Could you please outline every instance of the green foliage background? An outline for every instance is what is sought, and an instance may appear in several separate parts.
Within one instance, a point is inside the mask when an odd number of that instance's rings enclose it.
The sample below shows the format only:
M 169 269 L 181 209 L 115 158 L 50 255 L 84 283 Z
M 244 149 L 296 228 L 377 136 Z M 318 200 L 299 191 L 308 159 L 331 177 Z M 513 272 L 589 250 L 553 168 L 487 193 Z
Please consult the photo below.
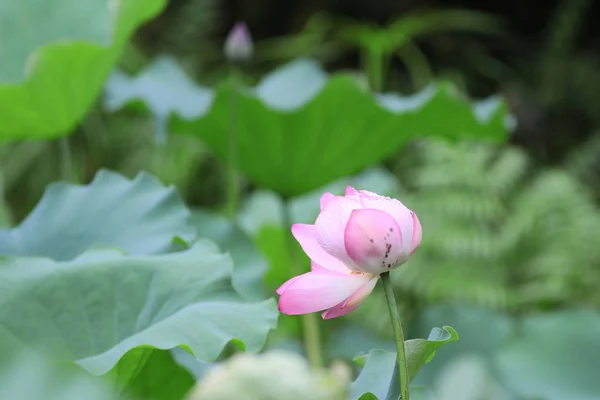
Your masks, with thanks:
M 426 364 L 414 381 L 441 399 L 587 399 L 600 396 L 600 388 L 592 373 L 599 357 L 600 214 L 599 57 L 585 28 L 594 4 L 589 0 L 561 1 L 551 12 L 540 38 L 531 40 L 496 16 L 475 10 L 434 7 L 397 12 L 385 25 L 320 8 L 302 21 L 287 21 L 286 33 L 262 28 L 260 13 L 272 19 L 268 6 L 262 12 L 236 11 L 247 16 L 254 39 L 254 57 L 243 65 L 232 65 L 221 52 L 232 14 L 222 1 L 140 2 L 129 0 L 113 11 L 117 35 L 102 46 L 87 37 L 86 26 L 70 31 L 72 42 L 44 47 L 33 75 L 17 86 L 0 80 L 0 115 L 11 116 L 0 123 L 0 210 L 0 293 L 0 351 L 7 356 L 0 366 L 0 376 L 19 376 L 15 384 L 0 388 L 0 400 L 31 389 L 32 399 L 44 392 L 63 398 L 81 388 L 93 398 L 182 399 L 211 364 L 223 362 L 243 350 L 286 349 L 302 353 L 302 320 L 274 313 L 274 289 L 295 274 L 308 270 L 308 259 L 288 245 L 290 215 L 293 222 L 313 223 L 323 190 L 341 194 L 348 184 L 398 198 L 419 215 L 424 231 L 423 245 L 409 262 L 391 275 L 409 338 L 427 337 L 433 326 L 453 325 L 461 340 L 439 350 L 432 365 Z M 351 398 L 360 398 L 367 388 L 381 397 L 396 393 L 394 375 L 384 366 L 393 361 L 389 320 L 382 293 L 377 289 L 355 313 L 320 325 L 325 361 L 343 360 L 347 367 L 357 353 L 376 355 L 358 359 L 365 372 L 349 388 Z M 240 207 L 235 216 L 223 213 L 228 196 L 228 134 L 237 128 Z M 109 336 L 108 321 L 145 319 L 152 320 L 142 327 L 158 332 L 147 336 L 143 329 L 117 329 Z M 55 18 L 66 26 L 74 20 L 67 5 Z M 39 15 L 35 0 L 23 1 L 25 15 Z M 32 381 L 32 370 L 41 383 L 38 389 L 17 383 Z M 5 35 L 9 50 L 26 48 Z M 154 70 L 157 60 L 170 60 L 167 68 Z M 126 82 L 138 90 L 134 95 L 125 93 Z M 46 355 L 62 364 L 55 372 Z M 14 14 L 5 12 L 0 21 L 14 21 Z M 151 292 L 152 276 L 163 276 Z M 89 0 L 104 11 L 105 2 Z

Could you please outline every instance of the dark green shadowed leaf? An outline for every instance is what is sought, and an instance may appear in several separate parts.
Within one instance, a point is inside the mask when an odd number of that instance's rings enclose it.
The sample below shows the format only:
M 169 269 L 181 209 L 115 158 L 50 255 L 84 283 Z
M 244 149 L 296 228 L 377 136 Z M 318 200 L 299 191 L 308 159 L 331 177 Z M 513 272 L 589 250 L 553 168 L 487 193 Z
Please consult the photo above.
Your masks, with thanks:
M 54 183 L 48 186 L 42 198 L 34 210 L 19 226 L 9 230 L 0 230 L 0 254 L 47 257 L 57 260 L 69 260 L 93 246 L 118 246 L 133 255 L 155 254 L 170 249 L 174 237 L 180 237 L 189 242 L 196 237 L 195 229 L 190 221 L 190 214 L 182 200 L 173 187 L 166 187 L 147 173 L 140 173 L 134 180 L 130 180 L 116 173 L 101 169 L 89 185 L 75 185 L 67 183 Z
M 156 15 L 165 4 L 165 0 L 126 0 L 118 1 L 96 0 L 0 0 L 0 94 L 0 141 L 35 138 L 45 139 L 67 135 L 71 132 L 100 93 L 103 83 L 119 57 L 130 36 L 139 25 Z
M 112 369 L 125 354 L 140 346 L 168 349 L 184 345 L 200 361 L 212 361 L 219 355 L 226 344 L 232 341 L 241 348 L 253 352 L 261 349 L 270 330 L 275 327 L 278 315 L 275 303 L 272 299 L 257 303 L 247 303 L 231 286 L 232 262 L 230 257 L 220 253 L 212 242 L 201 240 L 185 251 L 157 256 L 127 256 L 110 249 L 87 251 L 72 261 L 58 262 L 42 258 L 21 258 L 5 257 L 0 261 L 0 328 L 34 350 L 49 353 L 54 359 L 75 361 L 93 375 L 104 374 Z
M 145 400 L 174 400 L 183 399 L 196 382 L 193 376 L 183 367 L 176 362 L 169 351 L 143 347 L 139 347 L 130 351 L 120 360 L 115 368 L 110 372 L 109 377 L 116 381 L 122 395 Z

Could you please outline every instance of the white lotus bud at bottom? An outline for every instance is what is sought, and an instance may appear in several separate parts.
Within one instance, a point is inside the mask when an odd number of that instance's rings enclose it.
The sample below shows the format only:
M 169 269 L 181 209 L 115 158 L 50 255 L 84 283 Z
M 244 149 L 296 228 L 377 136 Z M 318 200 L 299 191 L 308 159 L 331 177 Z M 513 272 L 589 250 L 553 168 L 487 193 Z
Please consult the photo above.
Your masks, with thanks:
M 294 353 L 279 350 L 275 350 L 261 355 L 239 354 L 210 370 L 191 392 L 186 400 L 229 400 L 233 399 L 256 400 L 303 400 L 307 399 L 316 400 L 347 400 L 349 381 L 341 381 L 336 375 L 329 371 L 312 370 L 305 359 Z

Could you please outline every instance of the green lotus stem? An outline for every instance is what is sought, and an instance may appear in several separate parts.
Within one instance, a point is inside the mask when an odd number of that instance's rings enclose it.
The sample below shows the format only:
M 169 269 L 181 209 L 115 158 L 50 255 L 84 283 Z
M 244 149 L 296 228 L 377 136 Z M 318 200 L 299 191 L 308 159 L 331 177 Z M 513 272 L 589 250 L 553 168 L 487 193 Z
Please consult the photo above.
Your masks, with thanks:
M 304 342 L 308 360 L 313 368 L 320 368 L 323 366 L 319 327 L 317 314 L 312 313 L 308 314 L 302 315 L 302 324 L 303 328 Z
M 408 368 L 404 344 L 404 337 L 402 329 L 401 322 L 393 291 L 392 284 L 390 280 L 389 272 L 381 273 L 381 281 L 383 286 L 386 299 L 394 332 L 397 350 L 397 360 L 399 368 L 399 372 L 401 395 L 401 400 L 409 400 L 409 381 Z
M 303 333 L 303 340 L 306 353 L 310 365 L 314 368 L 321 368 L 323 365 L 321 340 L 318 319 L 315 313 L 301 315 L 301 321 Z M 293 275 L 297 276 L 304 273 L 298 259 L 295 240 L 291 233 L 291 209 L 289 199 L 284 198 L 282 210 L 282 220 L 290 257 L 291 264 Z
M 232 92 L 230 102 L 229 135 L 228 140 L 227 179 L 227 199 L 226 214 L 232 219 L 235 215 L 238 208 L 240 192 L 240 186 L 237 162 L 237 139 L 238 117 L 238 75 L 234 66 L 231 74 Z
M 75 175 L 73 167 L 73 162 L 71 154 L 70 144 L 68 140 L 68 136 L 65 136 L 60 139 L 61 169 L 61 174 L 63 179 L 67 181 L 73 181 Z
M 433 73 L 430 65 L 427 59 L 419 47 L 412 40 L 407 40 L 401 48 L 397 52 L 407 70 L 409 76 L 416 90 L 423 90 L 432 79 Z
M 383 88 L 384 74 L 384 55 L 380 50 L 371 48 L 367 50 L 368 68 L 367 74 L 371 77 L 370 87 L 371 85 L 371 91 L 376 92 L 381 92 Z

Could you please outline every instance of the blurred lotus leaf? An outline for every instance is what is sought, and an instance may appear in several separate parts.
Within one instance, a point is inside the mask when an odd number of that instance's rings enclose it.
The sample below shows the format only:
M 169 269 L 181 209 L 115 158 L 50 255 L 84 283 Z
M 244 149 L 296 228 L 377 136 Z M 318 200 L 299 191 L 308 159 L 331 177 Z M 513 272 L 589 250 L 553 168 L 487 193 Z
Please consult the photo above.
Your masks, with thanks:
M 228 400 L 238 398 L 248 400 L 303 400 L 307 399 L 316 400 L 346 400 L 348 383 L 339 377 L 335 371 L 315 371 L 311 369 L 305 359 L 294 353 L 281 350 L 274 350 L 267 353 L 258 355 L 239 354 L 222 364 L 216 366 L 206 374 L 189 396 L 187 400 Z
M 483 308 L 441 305 L 425 309 L 415 327 L 415 333 L 424 332 L 428 326 L 444 321 L 450 323 L 461 332 L 461 340 L 443 349 L 433 362 L 424 367 L 413 383 L 430 387 L 438 395 L 432 399 L 472 400 L 479 399 L 500 400 L 529 399 L 558 400 L 566 398 L 570 400 L 596 400 L 600 391 L 600 383 L 597 372 L 597 366 L 600 355 L 600 313 L 590 309 L 575 309 L 516 316 Z
M 491 368 L 486 359 L 479 355 L 466 353 L 467 354 L 457 357 L 447 364 L 438 377 L 434 386 L 435 399 L 474 400 L 486 399 L 487 400 L 513 400 L 513 398 L 509 393 L 498 381 L 492 374 Z
M 116 400 L 111 383 L 96 377 L 91 377 L 78 368 L 67 365 L 58 365 L 44 358 L 33 352 L 23 351 L 8 358 L 2 351 L 2 362 L 0 366 L 0 400 L 37 400 L 42 399 L 79 400 L 83 399 L 90 400 Z M 131 397 L 121 396 L 120 400 L 127 400 Z
M 198 232 L 198 236 L 214 241 L 224 252 L 228 252 L 232 257 L 234 264 L 233 284 L 237 292 L 249 300 L 261 300 L 265 298 L 264 275 L 268 266 L 266 259 L 251 239 L 236 223 L 232 222 L 225 217 L 202 209 L 194 209 L 192 213 L 191 221 Z
M 530 316 L 525 319 L 505 345 L 495 353 L 495 369 L 505 385 L 526 398 L 542 398 L 548 400 L 558 400 L 566 398 L 574 400 L 591 400 L 598 399 L 600 394 L 600 381 L 598 377 L 598 361 L 600 357 L 600 314 L 596 310 L 581 309 L 577 310 L 567 310 L 551 314 Z
M 383 94 L 370 94 L 351 73 L 336 73 L 329 75 L 314 61 L 306 59 L 295 60 L 264 77 L 255 88 L 241 87 L 232 81 L 225 82 L 216 89 L 213 98 L 204 90 L 196 89 L 194 93 L 203 93 L 201 101 L 183 105 L 177 94 L 189 99 L 192 89 L 177 86 L 167 87 L 163 84 L 182 74 L 175 64 L 159 59 L 149 66 L 147 71 L 154 71 L 160 62 L 162 72 L 158 75 L 145 72 L 127 82 L 126 77 L 119 76 L 120 85 L 107 85 L 107 104 L 112 111 L 141 99 L 156 115 L 164 116 L 166 109 L 174 114 L 170 129 L 175 132 L 196 135 L 206 142 L 217 155 L 225 159 L 228 151 L 228 133 L 235 128 L 239 169 L 254 183 L 283 195 L 298 195 L 318 188 L 339 178 L 353 174 L 388 157 L 414 137 L 441 137 L 454 140 L 468 138 L 503 140 L 507 129 L 504 103 L 496 98 L 487 99 L 482 107 L 471 103 L 457 94 L 453 86 L 447 83 L 432 84 L 422 91 L 410 96 L 389 93 Z M 164 82 L 155 82 L 151 77 Z
M 121 52 L 135 28 L 158 13 L 165 4 L 165 0 L 125 0 L 116 2 L 103 0 L 79 0 L 74 2 L 67 0 L 0 0 L 0 45 L 2 62 L 0 70 L 0 141 L 35 138 L 45 139 L 68 135 L 81 120 L 100 92 L 105 79 L 119 58 Z
M 257 303 L 247 303 L 231 286 L 232 262 L 231 257 L 220 253 L 212 242 L 201 240 L 187 250 L 171 254 L 148 256 L 127 256 L 117 249 L 94 249 L 87 251 L 71 261 L 55 262 L 46 258 L 20 257 L 8 257 L 0 258 L 0 326 L 30 348 L 47 353 L 56 359 L 75 361 L 89 372 L 96 375 L 104 374 L 112 369 L 127 352 L 140 346 L 164 349 L 185 346 L 201 361 L 214 361 L 231 340 L 239 348 L 254 351 L 261 350 L 269 331 L 275 327 L 278 313 L 273 299 Z
M 212 90 L 199 87 L 179 68 L 176 60 L 168 56 L 159 56 L 138 76 L 132 79 L 124 72 L 118 69 L 112 73 L 106 83 L 105 90 L 106 96 L 104 100 L 106 108 L 110 111 L 117 110 L 132 99 L 143 99 L 141 106 L 145 106 L 151 111 L 155 118 L 156 138 L 160 144 L 166 140 L 168 119 L 174 111 L 185 118 L 191 118 L 209 107 L 213 100 L 214 94 Z
M 191 214 L 174 187 L 164 185 L 150 174 L 140 172 L 133 181 L 117 173 L 106 170 L 100 170 L 88 185 L 76 185 L 64 182 L 56 182 L 48 185 L 41 200 L 25 220 L 18 226 L 11 229 L 0 229 L 0 254 L 11 255 L 48 257 L 57 260 L 70 260 L 93 246 L 118 246 L 132 255 L 156 254 L 167 251 L 176 236 L 188 242 L 196 239 L 196 231 L 190 219 Z
M 132 180 L 108 171 L 101 171 L 89 185 L 53 184 L 27 219 L 15 229 L 0 231 L 0 323 L 0 339 L 15 339 L 32 350 L 46 354 L 54 360 L 75 362 L 93 375 L 116 374 L 121 385 L 133 384 L 138 391 L 148 387 L 144 380 L 172 372 L 171 384 L 182 383 L 176 389 L 185 392 L 185 383 L 194 381 L 174 367 L 166 350 L 182 346 L 198 360 L 214 361 L 228 343 L 248 351 L 258 351 L 264 345 L 268 332 L 275 327 L 278 313 L 273 299 L 251 304 L 238 293 L 232 283 L 233 260 L 209 240 L 194 241 L 197 233 L 190 219 L 190 212 L 172 187 L 166 187 L 148 174 L 142 173 Z M 212 232 L 216 240 L 232 233 L 229 226 L 208 218 L 200 219 L 203 229 L 222 227 Z M 262 259 L 255 257 L 245 261 L 259 263 Z M 254 276 L 248 272 L 241 284 Z M 240 250 L 254 250 L 246 243 Z

